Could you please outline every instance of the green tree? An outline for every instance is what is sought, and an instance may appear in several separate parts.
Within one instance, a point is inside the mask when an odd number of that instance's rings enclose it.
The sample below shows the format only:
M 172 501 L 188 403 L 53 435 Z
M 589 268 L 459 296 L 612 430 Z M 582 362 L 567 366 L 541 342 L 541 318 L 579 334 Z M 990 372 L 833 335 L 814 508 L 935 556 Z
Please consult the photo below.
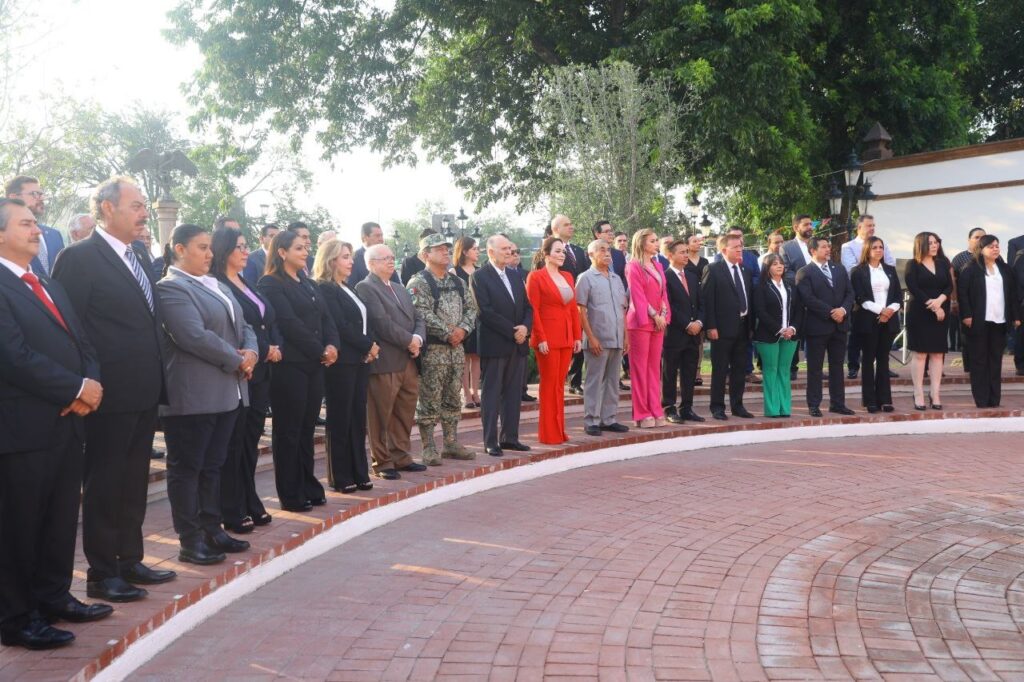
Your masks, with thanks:
M 981 47 L 980 59 L 970 75 L 970 89 L 979 112 L 978 126 L 989 141 L 1024 136 L 1024 59 L 1020 58 L 1024 37 L 1024 4 L 1016 0 L 978 0 L 976 4 L 978 37 Z

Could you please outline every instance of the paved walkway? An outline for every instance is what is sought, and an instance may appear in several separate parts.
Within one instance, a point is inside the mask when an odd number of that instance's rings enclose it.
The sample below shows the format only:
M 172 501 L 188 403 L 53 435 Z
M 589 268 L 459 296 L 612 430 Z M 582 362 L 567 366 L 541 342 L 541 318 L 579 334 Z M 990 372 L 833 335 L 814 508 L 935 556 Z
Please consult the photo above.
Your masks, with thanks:
M 480 494 L 418 513 L 355 539 L 258 590 L 189 633 L 137 672 L 138 679 L 267 679 L 278 677 L 342 680 L 471 679 L 510 680 L 573 679 L 1021 679 L 1024 675 L 1024 479 L 1018 436 L 992 434 L 975 436 L 901 436 L 711 449 L 591 467 Z

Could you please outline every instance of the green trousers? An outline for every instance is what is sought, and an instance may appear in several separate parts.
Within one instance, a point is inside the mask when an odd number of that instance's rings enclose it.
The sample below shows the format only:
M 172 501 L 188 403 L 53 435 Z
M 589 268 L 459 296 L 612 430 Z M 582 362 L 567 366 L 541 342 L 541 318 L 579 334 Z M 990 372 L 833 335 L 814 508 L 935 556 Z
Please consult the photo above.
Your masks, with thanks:
M 770 417 L 791 414 L 791 384 L 790 380 L 791 362 L 797 347 L 797 340 L 785 340 L 781 338 L 773 343 L 755 342 L 755 348 L 762 362 L 764 415 Z

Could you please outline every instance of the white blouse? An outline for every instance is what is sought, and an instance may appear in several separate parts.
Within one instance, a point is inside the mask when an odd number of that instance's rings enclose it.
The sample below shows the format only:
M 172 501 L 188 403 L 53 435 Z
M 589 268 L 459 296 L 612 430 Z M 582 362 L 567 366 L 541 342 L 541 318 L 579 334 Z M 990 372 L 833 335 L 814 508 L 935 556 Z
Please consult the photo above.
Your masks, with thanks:
M 778 333 L 780 335 L 790 326 L 788 312 L 788 294 L 785 285 L 783 281 L 776 283 L 773 278 L 772 283 L 781 299 L 781 311 L 782 325 Z
M 885 301 L 887 300 L 890 283 L 889 278 L 883 267 L 880 265 L 876 267 L 869 265 L 870 276 L 870 280 L 873 296 L 873 301 L 865 301 L 861 304 L 863 308 L 875 314 L 881 314 L 885 307 Z M 886 306 L 897 313 L 902 305 L 898 301 Z
M 997 266 L 995 265 L 992 273 L 986 272 L 985 282 L 986 292 L 986 296 L 985 321 L 1000 324 L 1005 323 L 1005 304 L 1003 282 L 1002 274 Z
M 344 284 L 339 284 L 340 288 L 352 299 L 360 311 L 362 319 L 362 331 L 363 335 L 367 335 L 367 310 L 364 304 L 355 293 Z

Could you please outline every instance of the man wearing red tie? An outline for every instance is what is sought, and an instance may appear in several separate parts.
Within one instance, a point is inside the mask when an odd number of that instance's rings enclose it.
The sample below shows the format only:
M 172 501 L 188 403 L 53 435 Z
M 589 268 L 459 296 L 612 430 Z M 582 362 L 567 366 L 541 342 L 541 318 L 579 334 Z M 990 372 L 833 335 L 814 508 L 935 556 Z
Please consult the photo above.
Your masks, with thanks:
M 108 605 L 85 605 L 70 594 L 82 477 L 84 428 L 81 418 L 99 407 L 103 394 L 96 357 L 62 287 L 33 272 L 31 264 L 38 255 L 42 233 L 33 214 L 21 200 L 1 199 L 0 204 L 0 639 L 3 645 L 42 649 L 64 646 L 74 640 L 73 633 L 50 626 L 48 619 L 84 622 L 104 618 L 113 611 Z

